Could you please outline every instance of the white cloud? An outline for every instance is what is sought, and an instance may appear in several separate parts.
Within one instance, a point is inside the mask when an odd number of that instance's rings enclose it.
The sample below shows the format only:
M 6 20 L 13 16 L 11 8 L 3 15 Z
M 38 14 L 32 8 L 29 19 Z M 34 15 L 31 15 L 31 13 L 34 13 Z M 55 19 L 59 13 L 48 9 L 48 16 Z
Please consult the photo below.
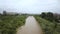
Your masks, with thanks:
M 58 5 L 58 0 L 0 0 L 0 5 L 1 9 L 2 7 L 6 9 L 10 9 L 8 8 L 13 9 L 17 9 L 22 12 L 24 12 L 25 11 L 31 13 L 29 12 L 33 13 L 37 13 L 35 12 L 39 13 L 39 11 L 48 10 L 56 8 Z

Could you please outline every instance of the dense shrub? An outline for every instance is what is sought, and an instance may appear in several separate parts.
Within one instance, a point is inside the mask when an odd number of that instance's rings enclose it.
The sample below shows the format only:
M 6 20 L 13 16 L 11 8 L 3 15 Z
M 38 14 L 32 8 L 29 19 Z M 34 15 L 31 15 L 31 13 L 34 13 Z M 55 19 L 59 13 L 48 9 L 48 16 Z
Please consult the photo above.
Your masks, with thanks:
M 7 16 L 2 15 L 4 16 L 0 16 L 0 34 L 16 34 L 16 29 L 23 25 L 24 25 L 26 16 L 21 15 L 20 17 L 20 15 L 16 16 L 6 15 Z
M 42 18 L 39 16 L 35 16 L 36 19 L 42 28 L 42 29 L 44 33 L 45 34 L 60 34 L 60 23 L 52 22 L 43 18 Z

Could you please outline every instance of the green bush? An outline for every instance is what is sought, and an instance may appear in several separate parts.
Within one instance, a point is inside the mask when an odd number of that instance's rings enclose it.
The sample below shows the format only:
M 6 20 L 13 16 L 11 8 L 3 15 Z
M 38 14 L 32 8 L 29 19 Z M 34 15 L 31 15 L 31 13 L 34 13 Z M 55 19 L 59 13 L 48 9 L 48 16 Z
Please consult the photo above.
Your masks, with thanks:
M 0 16 L 0 34 L 16 34 L 16 29 L 25 24 L 25 20 L 26 16 L 21 15 L 15 16 L 8 15 L 4 16 Z
M 44 31 L 45 34 L 60 34 L 60 24 L 57 23 L 56 22 L 50 22 L 49 20 L 47 20 L 40 17 L 40 16 L 35 16 L 36 20 L 37 20 L 41 27 L 41 26 L 43 31 Z M 58 25 L 56 26 L 56 24 Z M 56 23 L 56 24 L 55 23 Z

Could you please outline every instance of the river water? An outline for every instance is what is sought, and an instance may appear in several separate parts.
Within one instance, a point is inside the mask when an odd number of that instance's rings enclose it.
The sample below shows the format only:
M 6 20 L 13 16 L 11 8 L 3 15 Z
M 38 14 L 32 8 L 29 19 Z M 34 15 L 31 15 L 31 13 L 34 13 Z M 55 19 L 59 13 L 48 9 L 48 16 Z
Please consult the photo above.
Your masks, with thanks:
M 32 16 L 31 16 L 27 17 L 27 18 L 24 26 L 20 27 L 17 32 L 17 34 L 42 34 L 42 30 L 35 18 Z

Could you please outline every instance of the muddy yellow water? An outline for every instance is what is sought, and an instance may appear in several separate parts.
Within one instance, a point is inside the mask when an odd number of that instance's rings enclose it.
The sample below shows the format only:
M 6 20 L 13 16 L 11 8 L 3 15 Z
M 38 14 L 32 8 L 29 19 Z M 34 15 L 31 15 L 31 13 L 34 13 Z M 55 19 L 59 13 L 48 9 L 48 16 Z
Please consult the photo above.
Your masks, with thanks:
M 41 28 L 36 20 L 33 16 L 29 16 L 26 20 L 25 25 L 20 27 L 17 32 L 17 34 L 42 34 L 42 32 Z

